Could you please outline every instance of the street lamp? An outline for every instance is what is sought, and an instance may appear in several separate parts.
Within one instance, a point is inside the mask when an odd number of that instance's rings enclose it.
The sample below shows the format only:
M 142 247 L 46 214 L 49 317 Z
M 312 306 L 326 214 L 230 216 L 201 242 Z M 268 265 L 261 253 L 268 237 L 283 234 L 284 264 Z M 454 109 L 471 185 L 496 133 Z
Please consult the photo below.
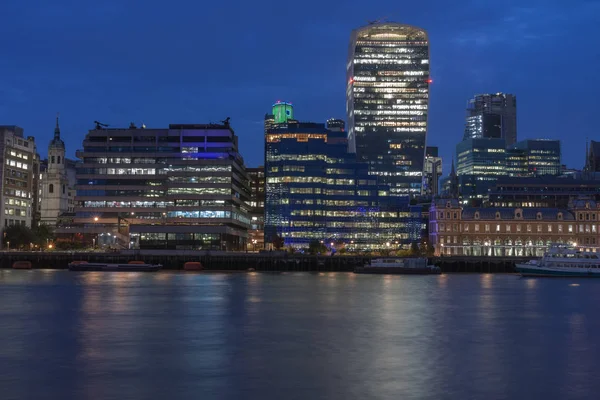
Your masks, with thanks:
M 7 241 L 8 252 L 9 250 L 10 252 L 10 241 Z
M 99 218 L 98 217 L 94 217 L 94 222 L 98 222 Z
M 48 247 L 50 249 L 54 248 L 53 247 L 53 244 L 49 244 Z

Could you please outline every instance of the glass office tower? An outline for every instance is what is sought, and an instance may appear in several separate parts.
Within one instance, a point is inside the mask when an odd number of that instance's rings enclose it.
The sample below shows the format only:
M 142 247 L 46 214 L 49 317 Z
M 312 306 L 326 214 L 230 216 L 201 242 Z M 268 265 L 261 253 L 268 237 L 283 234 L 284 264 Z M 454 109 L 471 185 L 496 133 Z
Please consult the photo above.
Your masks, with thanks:
M 407 25 L 392 23 L 380 23 L 358 28 L 352 32 L 347 67 L 347 111 L 349 148 L 351 152 L 356 152 L 358 160 L 369 164 L 369 173 L 380 177 L 390 188 L 390 195 L 419 195 L 421 190 L 427 127 L 429 88 L 431 81 L 429 73 L 429 45 L 427 33 L 423 29 Z
M 327 129 L 324 124 L 289 122 L 267 131 L 265 139 L 265 165 L 266 187 L 265 212 L 265 243 L 270 243 L 277 237 L 281 237 L 287 247 L 306 248 L 312 240 L 323 241 L 328 247 L 333 243 L 344 243 L 350 250 L 363 250 L 408 248 L 411 243 L 419 241 L 422 233 L 421 206 L 409 206 L 408 198 L 389 196 L 389 186 L 378 184 L 376 176 L 369 175 L 368 164 L 357 162 L 354 154 L 347 152 L 347 135 L 340 129 L 339 123 L 331 124 L 333 129 Z

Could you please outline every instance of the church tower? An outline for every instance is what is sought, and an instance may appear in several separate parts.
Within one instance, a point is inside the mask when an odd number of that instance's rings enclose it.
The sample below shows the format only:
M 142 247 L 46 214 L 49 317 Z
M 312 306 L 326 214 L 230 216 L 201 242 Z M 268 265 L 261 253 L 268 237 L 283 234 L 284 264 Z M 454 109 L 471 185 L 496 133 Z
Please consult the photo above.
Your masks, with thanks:
M 57 114 L 54 137 L 51 141 L 48 148 L 47 170 L 42 175 L 42 190 L 40 202 L 41 214 L 41 223 L 54 226 L 57 224 L 59 215 L 69 210 L 69 185 L 66 168 L 65 151 L 65 145 L 60 136 L 59 118 Z

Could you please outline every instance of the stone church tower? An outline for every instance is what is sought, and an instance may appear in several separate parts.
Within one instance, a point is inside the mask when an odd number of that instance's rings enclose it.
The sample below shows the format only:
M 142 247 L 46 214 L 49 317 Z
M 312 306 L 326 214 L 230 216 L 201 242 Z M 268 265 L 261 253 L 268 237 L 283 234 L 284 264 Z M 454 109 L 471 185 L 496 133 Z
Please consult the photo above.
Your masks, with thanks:
M 66 166 L 65 151 L 65 145 L 60 136 L 59 120 L 57 115 L 53 141 L 50 142 L 48 149 L 48 162 L 47 169 L 42 176 L 42 182 L 40 206 L 41 210 L 41 223 L 52 226 L 56 226 L 59 216 L 63 213 L 68 211 L 69 207 L 69 185 Z

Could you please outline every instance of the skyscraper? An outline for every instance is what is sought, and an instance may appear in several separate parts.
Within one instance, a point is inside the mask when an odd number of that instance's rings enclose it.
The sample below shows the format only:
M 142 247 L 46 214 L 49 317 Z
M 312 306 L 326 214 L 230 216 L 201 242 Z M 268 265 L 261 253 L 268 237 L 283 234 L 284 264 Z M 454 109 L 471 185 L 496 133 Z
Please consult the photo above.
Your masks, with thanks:
M 442 174 L 442 158 L 438 156 L 438 147 L 430 146 L 426 146 L 426 152 L 423 181 L 423 196 L 433 197 L 437 196 L 439 192 L 439 180 Z
M 395 23 L 375 23 L 354 30 L 351 37 L 347 67 L 347 112 L 349 149 L 357 154 L 358 160 L 369 163 L 369 173 L 380 177 L 382 182 L 390 185 L 390 195 L 419 195 L 421 191 L 427 127 L 429 87 L 431 81 L 429 73 L 429 45 L 427 33 L 421 28 Z
M 498 93 L 494 94 L 485 94 L 477 95 L 468 101 L 464 139 L 475 138 L 498 138 L 505 139 L 507 147 L 514 144 L 517 140 L 516 103 L 516 96 L 511 94 Z

